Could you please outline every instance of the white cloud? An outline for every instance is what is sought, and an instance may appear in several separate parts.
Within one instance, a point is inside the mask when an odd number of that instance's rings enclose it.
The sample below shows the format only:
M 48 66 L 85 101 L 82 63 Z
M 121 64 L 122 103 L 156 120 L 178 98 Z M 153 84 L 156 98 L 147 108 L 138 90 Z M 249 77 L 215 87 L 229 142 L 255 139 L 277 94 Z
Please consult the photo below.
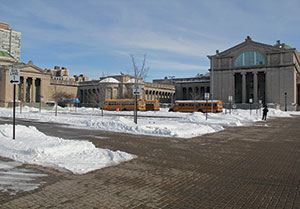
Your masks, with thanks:
M 151 69 L 171 69 L 175 71 L 192 70 L 208 70 L 209 66 L 204 66 L 189 64 L 184 63 L 180 62 L 169 61 L 151 60 L 147 61 L 148 65 Z

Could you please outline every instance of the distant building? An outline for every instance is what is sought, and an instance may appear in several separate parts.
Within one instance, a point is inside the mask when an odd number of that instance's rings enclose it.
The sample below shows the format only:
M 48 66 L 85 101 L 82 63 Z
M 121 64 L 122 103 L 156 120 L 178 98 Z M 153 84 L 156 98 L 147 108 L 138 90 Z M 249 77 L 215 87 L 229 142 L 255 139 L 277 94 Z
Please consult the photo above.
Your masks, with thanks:
M 42 102 L 53 101 L 53 95 L 57 92 L 63 92 L 72 95 L 76 99 L 79 83 L 68 79 L 59 78 L 58 76 L 54 77 L 46 70 L 43 70 L 35 65 L 30 60 L 27 64 L 23 63 L 14 63 L 15 59 L 11 59 L 11 64 L 7 63 L 7 56 L 1 56 L 0 52 L 0 63 L 3 63 L 2 60 L 4 57 L 6 65 L 0 64 L 0 107 L 6 107 L 11 106 L 13 101 L 13 84 L 9 84 L 9 69 L 16 68 L 20 70 L 20 84 L 16 84 L 16 97 L 17 101 L 27 105 L 33 106 Z
M 100 101 L 104 101 L 106 99 L 113 99 L 134 98 L 133 91 L 133 87 L 136 83 L 135 78 L 129 75 L 119 74 L 121 75 L 114 75 L 110 76 L 102 77 L 98 80 L 93 80 L 85 82 L 81 82 L 79 86 L 79 91 L 78 96 L 80 101 L 83 106 L 89 106 L 98 104 Z M 140 87 L 140 93 L 139 98 L 146 99 L 158 99 L 161 103 L 170 102 L 172 96 L 175 92 L 174 86 L 166 84 L 158 84 L 154 83 L 146 82 L 138 78 L 137 82 Z
M 255 42 L 248 36 L 244 42 L 222 52 L 216 51 L 216 55 L 208 56 L 210 60 L 211 84 L 211 89 L 214 99 L 220 99 L 227 103 L 229 95 L 233 97 L 233 102 L 242 106 L 251 102 L 255 104 L 261 103 L 279 107 L 284 110 L 286 105 L 288 110 L 295 110 L 300 103 L 299 97 L 300 83 L 299 75 L 300 69 L 300 53 L 295 49 L 278 41 L 274 46 L 261 43 Z
M 0 54 L 2 50 L 3 51 L 9 54 L 10 56 L 18 61 L 20 61 L 20 57 L 21 41 L 21 32 L 13 31 L 15 30 L 10 29 L 8 24 L 1 22 L 0 23 Z
M 73 77 L 75 81 L 83 82 L 84 81 L 88 81 L 88 76 L 87 78 L 84 74 L 80 74 L 78 77 L 78 75 L 74 75 Z
M 210 77 L 209 73 L 204 75 L 200 74 L 195 77 L 186 78 L 182 78 L 166 77 L 163 79 L 159 79 L 153 80 L 153 83 L 163 84 L 174 85 L 176 90 L 175 96 L 174 98 L 175 100 L 179 100 L 204 99 L 204 93 L 206 93 L 210 92 Z

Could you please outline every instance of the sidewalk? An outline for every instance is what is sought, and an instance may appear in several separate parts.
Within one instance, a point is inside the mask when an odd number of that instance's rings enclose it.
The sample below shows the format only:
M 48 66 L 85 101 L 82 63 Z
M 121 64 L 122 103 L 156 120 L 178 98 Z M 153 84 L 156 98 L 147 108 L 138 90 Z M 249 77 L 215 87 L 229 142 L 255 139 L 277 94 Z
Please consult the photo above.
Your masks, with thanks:
M 299 182 L 300 178 L 300 136 L 299 127 L 300 117 L 271 119 L 265 122 L 259 122 L 250 127 L 240 127 L 228 128 L 224 131 L 190 139 L 176 139 L 105 132 L 98 131 L 69 129 L 61 127 L 55 134 L 62 137 L 66 134 L 73 139 L 89 139 L 98 147 L 124 151 L 138 155 L 137 159 L 115 166 L 99 170 L 83 175 L 74 175 L 57 171 L 52 169 L 29 165 L 23 165 L 24 168 L 29 168 L 48 175 L 41 180 L 46 181 L 39 189 L 29 192 L 23 192 L 16 195 L 9 195 L 5 193 L 0 193 L 0 208 L 300 208 Z

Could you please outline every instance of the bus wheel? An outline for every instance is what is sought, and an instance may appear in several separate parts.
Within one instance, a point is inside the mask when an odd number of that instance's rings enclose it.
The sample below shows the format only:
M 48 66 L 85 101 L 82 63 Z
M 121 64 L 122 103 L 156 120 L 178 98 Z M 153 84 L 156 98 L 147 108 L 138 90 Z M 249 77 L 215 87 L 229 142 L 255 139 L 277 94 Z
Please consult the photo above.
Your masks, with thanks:
M 197 111 L 203 113 L 203 111 L 204 110 L 200 109 Z
M 169 109 L 169 112 L 174 112 L 174 110 L 173 109 Z
M 126 111 L 125 107 L 122 111 Z

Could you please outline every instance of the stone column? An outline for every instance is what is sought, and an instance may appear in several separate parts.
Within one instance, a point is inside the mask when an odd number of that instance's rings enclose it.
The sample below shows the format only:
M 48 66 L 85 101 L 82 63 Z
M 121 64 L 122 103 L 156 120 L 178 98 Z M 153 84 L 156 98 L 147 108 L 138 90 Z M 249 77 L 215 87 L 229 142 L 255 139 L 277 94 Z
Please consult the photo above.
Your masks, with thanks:
M 246 103 L 247 102 L 246 99 L 246 72 L 241 72 L 242 78 L 242 103 Z
M 22 102 L 26 103 L 26 89 L 27 81 L 27 77 L 23 76 L 23 93 L 22 91 L 23 95 L 22 101 L 23 100 Z
M 258 103 L 258 81 L 257 76 L 258 72 L 256 71 L 253 72 L 253 78 L 254 76 L 253 81 L 254 81 L 253 85 L 254 84 L 253 89 L 253 93 L 254 99 L 253 97 L 254 101 L 252 102 L 257 103 Z
M 39 85 L 40 91 L 40 96 L 39 94 L 40 98 L 40 102 L 42 102 L 41 99 L 42 96 L 44 99 L 44 96 L 42 92 L 42 78 L 40 78 L 40 87 Z
M 36 83 L 36 78 L 32 78 L 32 93 L 31 102 L 35 103 L 36 101 L 36 88 L 35 83 L 36 85 L 35 81 Z
M 235 101 L 235 73 L 232 71 L 229 72 L 230 81 L 229 86 L 230 84 L 230 95 L 227 96 L 232 96 L 233 98 L 232 102 L 233 101 Z

